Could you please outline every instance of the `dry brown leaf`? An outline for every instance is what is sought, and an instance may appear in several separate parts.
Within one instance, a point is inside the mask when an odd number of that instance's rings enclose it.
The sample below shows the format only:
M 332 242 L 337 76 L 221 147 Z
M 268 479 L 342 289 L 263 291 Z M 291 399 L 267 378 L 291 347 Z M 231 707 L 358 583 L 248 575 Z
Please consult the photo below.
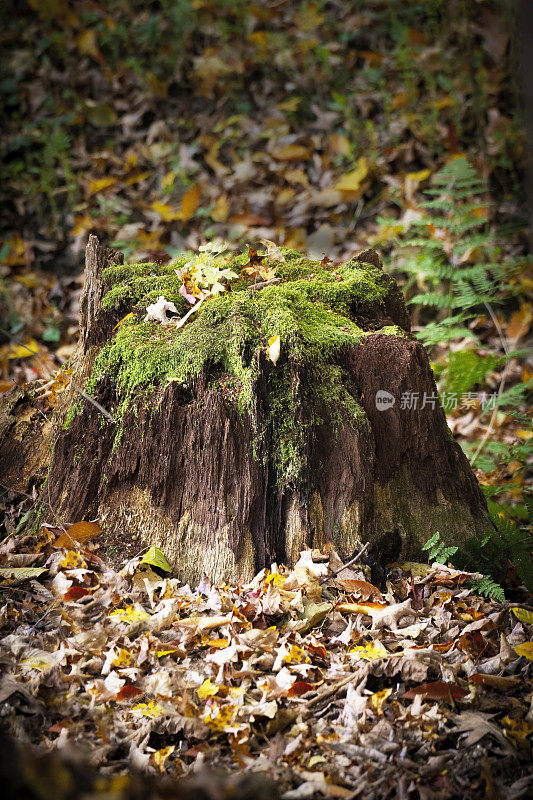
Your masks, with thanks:
M 101 529 L 97 523 L 83 521 L 75 523 L 69 527 L 67 531 L 59 536 L 54 543 L 53 546 L 57 548 L 75 549 L 77 544 L 84 543 L 100 535 Z

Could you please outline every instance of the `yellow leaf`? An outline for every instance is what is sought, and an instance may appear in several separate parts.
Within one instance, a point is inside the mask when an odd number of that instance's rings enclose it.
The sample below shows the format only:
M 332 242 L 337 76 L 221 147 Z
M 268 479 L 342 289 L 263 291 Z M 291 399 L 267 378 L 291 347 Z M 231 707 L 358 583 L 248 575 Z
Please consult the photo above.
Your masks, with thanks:
M 269 345 L 267 351 L 267 356 L 275 366 L 280 356 L 280 339 L 279 335 L 269 338 Z
M 135 658 L 133 654 L 127 650 L 118 646 L 116 649 L 116 656 L 112 663 L 113 666 L 119 668 L 126 668 L 131 667 L 135 665 Z
M 162 180 L 161 186 L 164 189 L 170 188 L 174 183 L 176 176 L 175 172 L 170 171 L 165 174 L 165 175 Z
M 439 110 L 443 108 L 452 107 L 454 106 L 454 99 L 450 96 L 444 96 L 436 101 L 432 104 L 435 109 Z
M 71 230 L 72 236 L 77 236 L 90 230 L 94 227 L 94 221 L 89 214 L 85 214 L 82 216 L 74 216 L 74 226 Z
M 533 432 L 529 430 L 519 429 L 516 432 L 517 436 L 518 436 L 526 441 L 533 437 Z
M 134 605 L 116 609 L 110 613 L 111 618 L 115 616 L 122 622 L 126 622 L 130 623 L 144 621 L 150 618 L 150 615 L 144 611 L 141 607 L 136 604 Z
M 431 171 L 429 169 L 426 169 L 415 172 L 407 173 L 406 178 L 407 178 L 418 183 L 422 182 L 426 179 L 431 175 Z
M 378 715 L 382 713 L 382 707 L 385 700 L 389 697 L 392 692 L 392 688 L 387 688 L 371 695 L 370 700 L 370 704 L 372 708 Z
M 290 144 L 282 147 L 280 149 L 273 153 L 274 158 L 281 161 L 302 160 L 311 158 L 311 153 L 308 147 L 300 144 Z
M 291 112 L 295 111 L 299 106 L 302 99 L 295 96 L 291 98 L 278 104 L 278 108 L 281 110 Z
M 296 645 L 292 645 L 290 649 L 289 654 L 288 652 L 283 660 L 287 663 L 309 663 L 309 658 L 307 657 L 304 649 Z
M 344 136 L 337 133 L 332 133 L 328 138 L 330 144 L 332 148 L 337 154 L 342 155 L 349 155 L 350 151 L 350 143 L 347 137 Z
M 227 197 L 225 195 L 221 195 L 217 200 L 213 209 L 210 214 L 212 219 L 216 222 L 222 223 L 227 221 L 229 214 L 229 205 Z
M 371 642 L 363 646 L 358 646 L 349 650 L 350 654 L 364 660 L 371 660 L 390 655 L 388 652 L 380 642 Z
M 281 588 L 283 588 L 287 578 L 287 576 L 280 575 L 279 573 L 271 573 L 266 577 L 265 582 L 267 584 L 271 583 L 274 586 Z
M 512 611 L 517 618 L 522 622 L 533 625 L 533 612 L 522 608 L 513 607 Z
M 308 178 L 305 172 L 301 169 L 297 168 L 287 170 L 283 177 L 289 182 L 295 184 L 301 184 L 306 187 L 309 183 Z
M 357 160 L 356 168 L 352 171 L 343 175 L 332 188 L 335 190 L 340 191 L 353 192 L 359 190 L 361 183 L 368 174 L 369 168 L 367 160 L 365 156 L 363 156 Z
M 204 642 L 201 643 L 209 647 L 217 649 L 224 649 L 229 646 L 229 639 L 225 638 L 219 638 L 215 639 L 208 639 Z
M 288 187 L 281 190 L 277 195 L 275 199 L 275 204 L 278 206 L 282 206 L 286 205 L 294 199 L 296 192 L 292 187 Z
M 76 569 L 81 569 L 86 568 L 87 565 L 81 554 L 69 549 L 59 565 L 63 570 Z
M 180 211 L 178 211 L 168 204 L 159 201 L 155 201 L 151 203 L 151 208 L 158 213 L 162 220 L 166 222 L 172 221 L 176 220 L 181 219 Z
M 529 737 L 533 730 L 533 722 L 526 719 L 513 719 L 509 716 L 505 716 L 500 721 L 505 735 L 515 747 L 522 748 L 530 753 L 531 749 L 531 744 Z
M 147 703 L 140 703 L 134 706 L 129 710 L 137 716 L 141 716 L 151 718 L 156 718 L 166 713 L 165 709 L 161 705 L 154 701 L 150 701 Z
M 162 551 L 154 546 L 152 546 L 142 558 L 141 563 L 150 565 L 168 573 L 172 573 L 172 568 Z
M 523 656 L 529 660 L 533 661 L 533 641 L 529 641 L 531 642 L 526 642 L 518 645 L 514 647 L 515 651 L 519 656 Z
M 218 693 L 220 686 L 213 684 L 210 678 L 207 678 L 204 682 L 196 691 L 199 698 L 203 700 L 209 697 L 216 695 Z
M 25 244 L 20 235 L 16 234 L 9 239 L 10 251 L 4 258 L 3 263 L 7 266 L 17 266 L 26 264 L 28 260 Z
M 76 45 L 81 55 L 89 55 L 99 59 L 100 55 L 98 48 L 95 29 L 91 28 L 82 31 L 76 38 Z
M 22 275 L 17 275 L 13 277 L 13 280 L 17 282 L 22 284 L 28 288 L 35 288 L 39 286 L 43 283 L 43 277 L 38 273 L 34 272 L 30 272 Z
M 107 177 L 90 181 L 88 189 L 89 194 L 96 194 L 116 184 L 117 179 L 113 177 Z
M 134 316 L 133 312 L 131 312 L 126 315 L 114 326 L 113 331 L 115 330 L 122 325 L 125 320 Z
M 430 565 L 419 562 L 405 562 L 399 565 L 399 567 L 402 571 L 411 573 L 411 575 L 418 577 L 424 577 L 430 573 L 432 569 Z
M 152 174 L 149 172 L 137 172 L 127 177 L 124 181 L 124 185 L 129 186 L 144 180 Z
M 195 211 L 199 202 L 201 194 L 201 190 L 199 185 L 196 185 L 188 190 L 182 198 L 180 209 L 180 219 L 185 222 L 188 221 Z
M 178 653 L 181 651 L 180 650 L 176 648 L 171 648 L 173 649 L 162 650 L 158 650 L 157 649 L 156 654 L 158 658 L 164 657 L 165 655 L 169 655 L 174 653 Z
M 160 771 L 164 771 L 165 766 L 166 762 L 175 749 L 175 745 L 170 745 L 166 747 L 158 750 L 153 753 L 152 756 L 155 764 Z
M 38 342 L 34 339 L 27 339 L 23 345 L 11 345 L 8 355 L 8 359 L 21 358 L 28 358 L 38 354 Z
M 232 724 L 238 712 L 238 707 L 228 704 L 222 707 L 218 706 L 217 704 L 213 704 L 206 711 L 203 717 L 204 722 L 208 724 L 210 728 L 216 731 L 227 731 L 236 727 Z

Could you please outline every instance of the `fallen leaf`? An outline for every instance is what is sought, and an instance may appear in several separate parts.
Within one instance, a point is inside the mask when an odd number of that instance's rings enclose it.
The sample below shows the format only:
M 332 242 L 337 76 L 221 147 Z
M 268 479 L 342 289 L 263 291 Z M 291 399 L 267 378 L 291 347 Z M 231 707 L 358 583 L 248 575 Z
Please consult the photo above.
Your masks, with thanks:
M 172 573 L 172 568 L 162 551 L 154 546 L 152 546 L 142 558 L 140 563 L 146 564 L 159 569 L 166 573 Z
M 533 661 L 533 641 L 529 641 L 515 646 L 514 649 L 518 656 L 522 656 L 529 660 Z
M 270 361 L 276 366 L 278 360 L 280 356 L 280 335 L 274 336 L 269 339 L 268 344 L 267 355 Z
M 334 184 L 333 189 L 342 192 L 357 192 L 360 188 L 361 183 L 367 175 L 369 170 L 369 166 L 365 156 L 361 156 L 358 160 L 355 169 L 350 172 L 346 173 Z
M 38 577 L 48 571 L 47 568 L 35 567 L 4 567 L 0 569 L 0 577 L 4 578 L 4 582 L 27 580 Z
M 61 548 L 72 549 L 77 544 L 83 543 L 99 536 L 101 532 L 100 526 L 96 523 L 83 521 L 75 523 L 69 527 L 67 531 L 58 537 L 52 545 L 56 548 Z
M 528 624 L 533 625 L 533 612 L 526 609 L 521 608 L 517 607 L 513 607 L 511 610 L 516 617 L 520 621 Z
M 426 683 L 412 689 L 404 693 L 402 697 L 406 699 L 413 699 L 420 694 L 424 699 L 437 701 L 444 700 L 449 702 L 450 698 L 459 699 L 467 695 L 469 693 L 457 685 L 452 683 L 448 683 L 441 681 L 434 681 L 436 682 Z
M 311 152 L 306 146 L 299 144 L 288 144 L 273 152 L 274 158 L 281 161 L 306 160 L 311 158 Z
M 181 202 L 179 215 L 179 219 L 186 222 L 192 217 L 199 203 L 201 195 L 201 189 L 199 185 L 195 185 L 185 193 Z
M 374 641 L 376 642 L 370 642 L 362 646 L 356 646 L 348 651 L 350 655 L 355 656 L 359 659 L 367 660 L 370 661 L 379 658 L 386 657 L 390 655 L 384 646 L 380 642 Z

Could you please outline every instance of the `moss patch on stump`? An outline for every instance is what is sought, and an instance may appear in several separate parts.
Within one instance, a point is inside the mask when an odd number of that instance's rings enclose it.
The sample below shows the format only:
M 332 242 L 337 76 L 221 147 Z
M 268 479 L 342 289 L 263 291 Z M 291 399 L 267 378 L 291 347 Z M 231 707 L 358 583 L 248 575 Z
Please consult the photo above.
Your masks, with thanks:
M 396 284 L 377 266 L 354 259 L 341 266 L 323 266 L 292 250 L 283 250 L 285 261 L 278 264 L 276 275 L 281 282 L 256 291 L 251 288 L 251 281 L 240 278 L 229 284 L 226 293 L 205 300 L 197 314 L 182 328 L 145 321 L 146 307 L 163 294 L 183 315 L 190 307 L 179 291 L 182 283 L 176 271 L 192 258 L 189 253 L 167 266 L 145 263 L 107 267 L 102 276 L 104 291 L 102 313 L 114 312 L 122 317 L 132 313 L 110 335 L 98 355 L 86 390 L 97 398 L 103 376 L 114 385 L 115 448 L 119 445 L 124 416 L 148 400 L 156 410 L 169 383 L 178 382 L 193 401 L 196 397 L 194 386 L 201 376 L 204 383 L 236 400 L 241 413 L 253 412 L 254 388 L 271 337 L 280 335 L 281 355 L 276 366 L 267 364 L 266 425 L 271 431 L 273 461 L 280 485 L 297 484 L 303 465 L 302 444 L 307 426 L 321 423 L 324 412 L 340 426 L 346 422 L 354 427 L 367 424 L 357 392 L 342 365 L 343 349 L 364 345 L 367 333 L 405 334 L 406 320 L 395 310 L 404 310 Z M 248 259 L 244 254 L 227 261 L 220 259 L 221 266 L 240 272 Z M 256 436 L 263 436 L 265 424 L 257 427 Z M 304 375 L 306 386 L 302 387 L 297 376 Z M 76 411 L 70 413 L 68 425 Z

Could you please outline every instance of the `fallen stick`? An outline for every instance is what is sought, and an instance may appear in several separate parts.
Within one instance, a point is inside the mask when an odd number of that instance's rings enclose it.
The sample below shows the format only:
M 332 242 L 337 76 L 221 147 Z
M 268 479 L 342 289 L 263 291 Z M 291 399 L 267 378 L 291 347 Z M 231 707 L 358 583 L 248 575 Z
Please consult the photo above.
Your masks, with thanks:
M 335 577 L 341 572 L 348 567 L 357 561 L 364 553 L 369 546 L 369 542 L 367 542 L 359 552 L 351 559 L 331 574 L 324 577 L 320 579 L 319 584 L 322 584 Z

